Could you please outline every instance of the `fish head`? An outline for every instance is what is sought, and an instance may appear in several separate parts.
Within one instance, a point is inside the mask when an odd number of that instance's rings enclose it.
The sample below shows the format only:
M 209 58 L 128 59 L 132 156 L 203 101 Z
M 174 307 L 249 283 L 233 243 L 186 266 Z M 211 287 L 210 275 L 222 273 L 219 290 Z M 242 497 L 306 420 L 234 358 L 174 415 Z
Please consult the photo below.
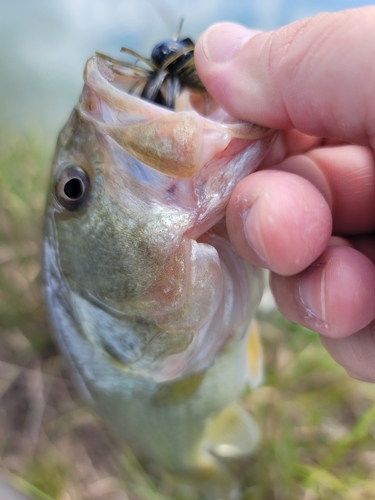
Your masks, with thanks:
M 131 82 L 117 62 L 96 55 L 88 61 L 84 72 L 85 85 L 79 103 L 59 137 L 52 173 L 47 214 L 47 235 L 58 246 L 59 266 L 64 278 L 72 288 L 117 307 L 129 299 L 140 296 L 157 281 L 166 265 L 186 235 L 193 238 L 200 236 L 222 218 L 231 190 L 239 179 L 251 171 L 266 154 L 275 136 L 274 131 L 250 124 L 238 122 L 228 115 L 205 92 L 185 89 L 177 100 L 175 112 L 154 104 L 129 93 Z

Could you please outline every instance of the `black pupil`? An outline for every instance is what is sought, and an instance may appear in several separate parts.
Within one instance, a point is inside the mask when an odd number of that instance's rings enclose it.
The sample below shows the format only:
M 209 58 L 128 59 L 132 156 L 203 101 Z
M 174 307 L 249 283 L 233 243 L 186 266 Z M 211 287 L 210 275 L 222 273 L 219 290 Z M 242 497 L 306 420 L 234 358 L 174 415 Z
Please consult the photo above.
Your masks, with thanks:
M 64 187 L 64 192 L 66 196 L 70 199 L 75 200 L 79 199 L 83 194 L 83 186 L 81 180 L 77 178 L 73 178 L 66 183 Z

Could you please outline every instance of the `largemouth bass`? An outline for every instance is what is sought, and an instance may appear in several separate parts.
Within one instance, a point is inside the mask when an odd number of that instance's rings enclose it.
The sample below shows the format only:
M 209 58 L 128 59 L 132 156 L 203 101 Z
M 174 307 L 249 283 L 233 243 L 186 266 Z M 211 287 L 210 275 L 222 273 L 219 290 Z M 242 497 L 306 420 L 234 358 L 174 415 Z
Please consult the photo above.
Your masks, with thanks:
M 226 205 L 236 184 L 255 169 L 268 152 L 276 132 L 251 124 L 237 122 L 215 103 L 204 89 L 186 87 L 173 94 L 173 110 L 141 98 L 142 88 L 135 92 L 129 66 L 97 54 L 87 62 L 84 74 L 84 88 L 78 104 L 59 137 L 53 165 L 46 215 L 44 246 L 44 271 L 46 299 L 58 342 L 82 391 L 95 411 L 122 433 L 140 456 L 148 457 L 175 476 L 193 481 L 206 498 L 233 498 L 234 483 L 225 460 L 251 455 L 258 441 L 257 429 L 251 417 L 236 402 L 248 384 L 256 387 L 262 376 L 261 347 L 256 333 L 249 325 L 262 293 L 262 271 L 243 261 L 229 243 L 224 220 Z

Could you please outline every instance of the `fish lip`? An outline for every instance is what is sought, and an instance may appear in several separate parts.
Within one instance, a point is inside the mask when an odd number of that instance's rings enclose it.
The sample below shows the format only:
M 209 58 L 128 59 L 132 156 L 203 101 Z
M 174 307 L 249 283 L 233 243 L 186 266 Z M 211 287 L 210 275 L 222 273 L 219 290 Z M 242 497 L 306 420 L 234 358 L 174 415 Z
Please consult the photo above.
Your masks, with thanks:
M 258 140 L 276 132 L 273 129 L 252 123 L 236 120 L 222 109 L 220 119 L 201 114 L 192 106 L 188 109 L 183 109 L 178 111 L 172 110 L 144 99 L 127 91 L 124 85 L 124 76 L 116 72 L 116 60 L 107 57 L 97 53 L 87 61 L 84 72 L 84 80 L 87 88 L 81 97 L 80 108 L 83 114 L 100 121 L 108 121 L 122 123 L 147 119 L 151 120 L 182 111 L 197 114 L 203 122 L 205 128 L 220 130 L 221 133 L 226 132 L 233 138 L 252 140 Z M 112 112 L 108 112 L 108 108 L 112 108 Z M 122 84 L 124 88 L 120 89 Z
M 127 121 L 126 118 L 121 116 L 121 112 L 127 112 L 127 117 L 132 116 L 132 121 L 135 121 L 147 118 L 148 119 L 158 118 L 162 115 L 170 114 L 174 112 L 162 106 L 157 105 L 128 92 L 125 88 L 121 88 L 122 80 L 123 77 L 115 72 L 114 60 L 101 56 L 95 55 L 88 60 L 85 67 L 84 74 L 85 90 L 81 98 L 79 106 L 81 111 L 86 114 L 96 117 L 101 114 L 102 121 L 111 121 L 118 122 Z M 107 116 L 103 116 L 103 105 L 107 105 L 115 110 L 111 117 Z M 117 112 L 117 121 L 116 118 L 116 110 Z M 129 83 L 129 91 L 131 87 Z

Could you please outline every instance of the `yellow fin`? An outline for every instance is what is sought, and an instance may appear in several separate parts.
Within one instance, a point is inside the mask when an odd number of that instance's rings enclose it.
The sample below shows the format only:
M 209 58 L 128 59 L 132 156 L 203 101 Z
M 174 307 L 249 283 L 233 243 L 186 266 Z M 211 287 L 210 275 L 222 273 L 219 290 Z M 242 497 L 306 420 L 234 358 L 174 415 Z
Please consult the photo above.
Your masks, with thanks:
M 249 456 L 255 452 L 260 440 L 260 435 L 258 427 L 252 416 L 237 404 L 232 404 L 222 411 L 219 415 L 208 422 L 205 434 L 205 446 L 215 455 L 223 459 L 234 459 Z
M 258 324 L 254 318 L 250 324 L 247 333 L 246 348 L 247 370 L 247 378 L 249 386 L 253 389 L 259 386 L 263 382 L 264 374 L 264 357 L 262 345 L 260 337 Z

